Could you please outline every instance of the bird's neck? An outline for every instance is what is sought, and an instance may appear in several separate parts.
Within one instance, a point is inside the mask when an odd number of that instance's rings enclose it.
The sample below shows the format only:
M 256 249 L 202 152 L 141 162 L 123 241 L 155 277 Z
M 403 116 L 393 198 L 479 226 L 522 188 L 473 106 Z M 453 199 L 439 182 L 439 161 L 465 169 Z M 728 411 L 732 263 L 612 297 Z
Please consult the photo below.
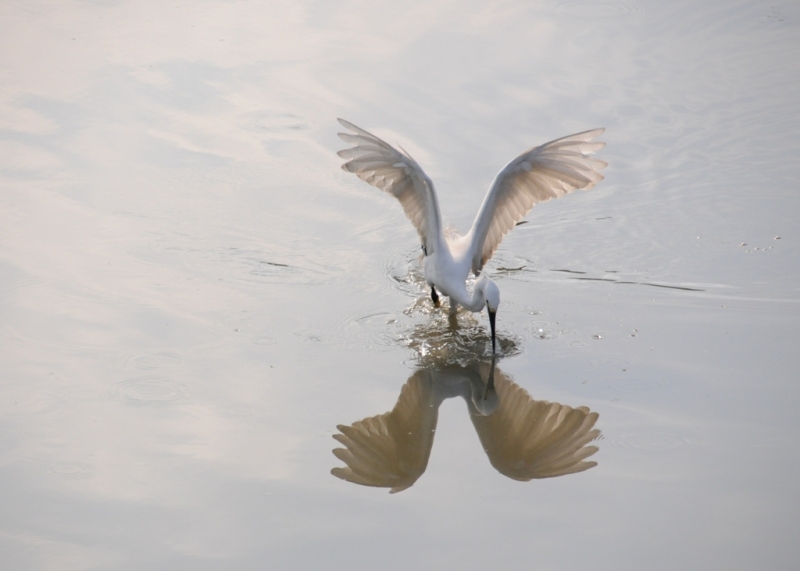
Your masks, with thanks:
M 472 312 L 478 312 L 482 310 L 485 304 L 485 297 L 482 288 L 476 286 L 470 296 L 464 287 L 464 291 L 454 292 L 457 295 L 450 295 L 459 305 Z

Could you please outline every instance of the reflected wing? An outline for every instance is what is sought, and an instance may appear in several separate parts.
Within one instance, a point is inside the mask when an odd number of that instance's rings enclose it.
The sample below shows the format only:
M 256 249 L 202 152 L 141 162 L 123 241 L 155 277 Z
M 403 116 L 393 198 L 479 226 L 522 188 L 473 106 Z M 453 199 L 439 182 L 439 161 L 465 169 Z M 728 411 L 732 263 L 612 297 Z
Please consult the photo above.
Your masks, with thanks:
M 348 465 L 343 468 L 333 468 L 331 472 L 334 476 L 353 483 L 369 486 L 391 488 L 390 493 L 396 493 L 413 485 L 426 469 L 432 446 L 439 411 L 435 405 L 430 379 L 426 371 L 419 371 L 413 375 L 403 387 L 397 403 L 391 412 L 357 421 L 350 426 L 341 425 L 337 427 L 341 434 L 334 434 L 334 438 L 346 447 L 333 449 L 333 454 Z
M 417 230 L 427 253 L 432 254 L 438 244 L 441 226 L 439 207 L 432 182 L 413 158 L 407 154 L 397 150 L 379 138 L 342 119 L 337 119 L 341 124 L 355 134 L 339 133 L 339 138 L 355 146 L 339 151 L 337 155 L 348 160 L 342 166 L 343 170 L 356 174 L 360 179 L 392 195 L 399 200 L 406 214 Z
M 578 189 L 589 189 L 604 178 L 599 171 L 606 167 L 608 163 L 588 156 L 604 147 L 605 143 L 591 141 L 605 130 L 600 128 L 561 138 L 526 151 L 508 164 L 497 175 L 483 203 L 467 237 L 471 240 L 472 270 L 477 274 L 492 256 L 506 234 L 538 203 L 562 196 Z
M 474 424 L 482 444 L 493 466 L 507 477 L 521 481 L 559 476 L 580 472 L 594 467 L 597 462 L 584 460 L 596 452 L 598 447 L 586 445 L 599 436 L 600 431 L 593 428 L 599 416 L 585 407 L 574 408 L 557 403 L 533 400 L 527 392 L 498 370 L 495 371 L 495 385 L 499 398 L 498 408 L 489 416 L 471 415 Z

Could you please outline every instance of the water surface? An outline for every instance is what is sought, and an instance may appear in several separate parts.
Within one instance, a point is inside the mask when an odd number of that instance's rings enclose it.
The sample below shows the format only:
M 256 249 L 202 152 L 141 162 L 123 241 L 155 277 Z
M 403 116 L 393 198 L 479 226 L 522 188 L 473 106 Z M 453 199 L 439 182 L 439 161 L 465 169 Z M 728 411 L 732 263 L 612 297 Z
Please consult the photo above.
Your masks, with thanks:
M 748 1 L 721 4 L 481 2 L 387 3 L 209 2 L 194 4 L 143 2 L 5 2 L 0 10 L 0 353 L 0 567 L 11 569 L 410 569 L 717 569 L 792 569 L 798 558 L 798 442 L 800 291 L 796 134 L 800 131 L 800 12 L 794 4 Z M 393 200 L 339 169 L 336 117 L 343 117 L 408 150 L 435 180 L 446 219 L 466 231 L 497 169 L 526 148 L 577 131 L 604 126 L 606 180 L 595 188 L 538 206 L 506 239 L 488 269 L 503 293 L 498 320 L 502 376 L 532 399 L 596 413 L 595 467 L 560 477 L 515 481 L 495 469 L 476 428 L 455 384 L 437 401 L 435 435 L 423 475 L 398 494 L 334 478 L 338 428 L 392 410 L 409 378 L 486 370 L 487 316 L 460 315 L 455 326 L 431 305 L 420 275 L 416 233 Z

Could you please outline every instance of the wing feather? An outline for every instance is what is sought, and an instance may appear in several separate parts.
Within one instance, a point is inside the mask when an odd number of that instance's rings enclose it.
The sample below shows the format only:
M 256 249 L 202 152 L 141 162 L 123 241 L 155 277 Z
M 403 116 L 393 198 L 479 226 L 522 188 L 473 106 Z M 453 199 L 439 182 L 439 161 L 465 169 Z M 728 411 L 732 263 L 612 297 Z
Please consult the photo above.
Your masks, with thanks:
M 441 217 L 437 200 L 432 182 L 415 160 L 406 153 L 398 150 L 377 137 L 345 120 L 339 118 L 339 123 L 354 133 L 339 133 L 339 137 L 344 141 L 355 146 L 338 152 L 339 156 L 347 160 L 342 166 L 343 170 L 356 174 L 360 179 L 394 196 L 400 203 L 406 215 L 418 231 L 422 243 L 428 254 L 432 254 L 438 246 L 441 233 Z
M 603 132 L 603 127 L 567 136 L 528 150 L 510 162 L 498 174 L 481 207 L 468 236 L 471 241 L 472 269 L 475 274 L 479 273 L 487 261 L 491 258 L 504 237 L 538 203 L 562 196 L 579 189 L 588 190 L 605 178 L 598 172 L 607 166 L 607 162 L 588 156 L 603 148 L 605 143 L 591 141 Z

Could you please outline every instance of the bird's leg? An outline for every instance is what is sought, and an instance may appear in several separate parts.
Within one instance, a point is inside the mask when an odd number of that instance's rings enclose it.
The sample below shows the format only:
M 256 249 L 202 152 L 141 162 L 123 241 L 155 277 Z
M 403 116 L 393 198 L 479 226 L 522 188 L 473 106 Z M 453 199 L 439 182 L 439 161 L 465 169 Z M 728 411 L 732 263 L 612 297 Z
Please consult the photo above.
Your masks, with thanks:
M 457 302 L 451 297 L 449 297 L 449 315 L 451 319 L 455 318 L 457 314 L 458 306 Z
M 454 333 L 459 327 L 457 315 L 457 304 L 454 303 L 450 297 L 450 305 L 448 315 L 448 321 L 450 329 Z
M 434 286 L 431 286 L 431 297 L 435 307 L 440 307 L 440 304 L 439 297 L 436 291 Z

